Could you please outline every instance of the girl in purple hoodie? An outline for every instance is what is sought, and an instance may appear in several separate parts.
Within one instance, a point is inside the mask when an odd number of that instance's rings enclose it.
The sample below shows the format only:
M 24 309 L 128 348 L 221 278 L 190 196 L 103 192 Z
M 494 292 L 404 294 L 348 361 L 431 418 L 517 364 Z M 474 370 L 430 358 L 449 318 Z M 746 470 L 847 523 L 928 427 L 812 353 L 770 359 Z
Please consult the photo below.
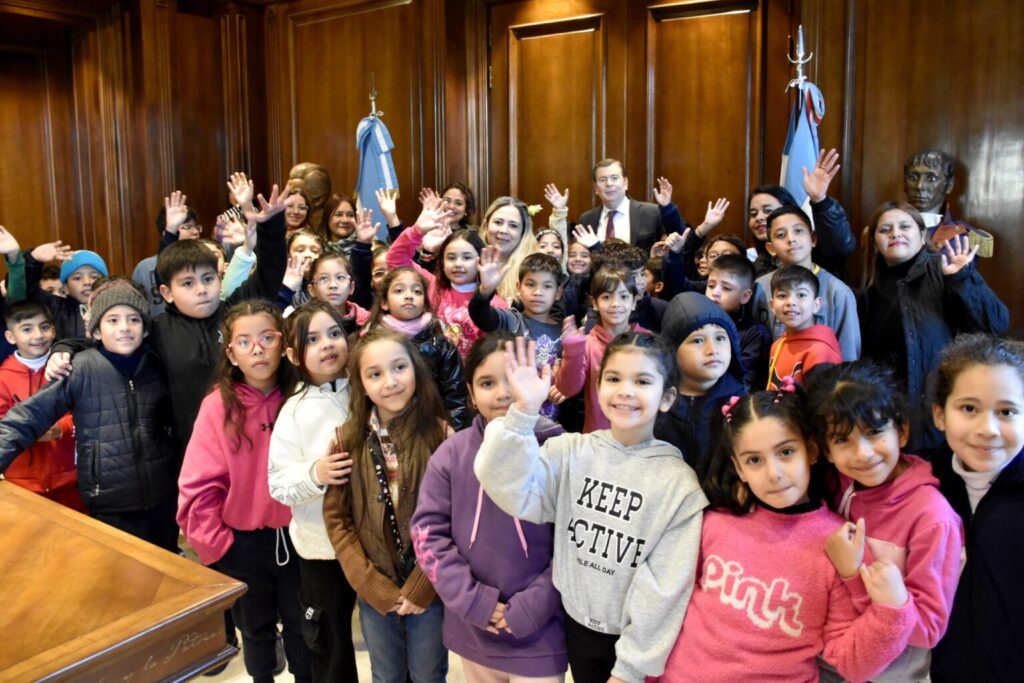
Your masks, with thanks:
M 513 401 L 505 375 L 505 343 L 514 339 L 508 332 L 494 332 L 476 341 L 465 360 L 470 396 L 478 413 L 471 426 L 446 440 L 431 458 L 420 489 L 417 508 L 410 525 L 419 565 L 444 602 L 444 644 L 462 657 L 465 676 L 470 683 L 487 683 L 515 680 L 555 683 L 562 681 L 568 665 L 559 594 L 552 582 L 551 567 L 553 528 L 550 524 L 537 525 L 508 516 L 488 497 L 474 473 L 473 464 L 488 422 L 505 414 Z M 539 442 L 564 431 L 555 423 L 542 418 L 535 429 Z

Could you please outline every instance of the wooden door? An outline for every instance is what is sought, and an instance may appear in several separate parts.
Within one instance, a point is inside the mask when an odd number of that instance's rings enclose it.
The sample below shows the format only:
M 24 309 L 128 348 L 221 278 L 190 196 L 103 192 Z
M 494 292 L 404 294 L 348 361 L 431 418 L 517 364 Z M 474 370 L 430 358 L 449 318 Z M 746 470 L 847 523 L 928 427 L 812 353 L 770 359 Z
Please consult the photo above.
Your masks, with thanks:
M 570 216 L 575 217 L 594 204 L 590 171 L 596 161 L 609 156 L 621 158 L 628 168 L 633 156 L 627 150 L 625 123 L 626 55 L 625 3 L 614 0 L 592 0 L 584 2 L 517 2 L 491 6 L 489 20 L 490 57 L 489 62 L 489 176 L 481 204 L 503 195 L 517 196 L 530 204 L 543 204 L 543 188 L 548 181 L 570 190 Z M 548 205 L 542 215 L 535 218 L 535 224 L 546 224 Z
M 707 201 L 723 195 L 733 203 L 723 228 L 742 235 L 746 228 L 744 200 L 750 187 L 763 179 L 777 181 L 786 123 L 787 99 L 784 88 L 789 68 L 785 58 L 790 11 L 787 3 L 766 5 L 755 0 L 658 2 L 629 2 L 622 0 L 548 2 L 524 1 L 491 5 L 489 15 L 490 131 L 488 196 L 512 194 L 532 203 L 542 203 L 544 185 L 549 181 L 570 189 L 570 216 L 575 217 L 595 204 L 590 171 L 596 161 L 608 157 L 623 160 L 629 181 L 629 195 L 635 199 L 653 201 L 652 189 L 658 176 L 666 176 L 676 188 L 674 199 L 692 224 L 701 222 Z M 547 205 L 536 223 L 546 223 Z M 776 51 L 767 62 L 767 47 Z

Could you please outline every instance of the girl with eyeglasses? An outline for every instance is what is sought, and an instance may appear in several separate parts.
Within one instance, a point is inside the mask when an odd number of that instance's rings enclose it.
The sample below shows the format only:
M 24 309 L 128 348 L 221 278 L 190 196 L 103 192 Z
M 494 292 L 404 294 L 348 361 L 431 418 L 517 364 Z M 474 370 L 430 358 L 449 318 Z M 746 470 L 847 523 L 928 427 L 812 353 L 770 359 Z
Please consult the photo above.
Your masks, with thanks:
M 271 681 L 276 664 L 275 646 L 278 620 L 283 624 L 283 639 L 287 661 L 296 681 L 311 681 L 311 653 L 301 633 L 302 613 L 299 600 L 300 573 L 297 552 L 287 532 L 292 516 L 291 509 L 271 498 L 268 483 L 268 455 L 273 428 L 285 396 L 290 395 L 296 382 L 295 367 L 282 361 L 285 351 L 282 335 L 283 320 L 278 309 L 270 302 L 251 300 L 236 305 L 225 316 L 222 333 L 226 342 L 213 388 L 202 402 L 179 478 L 178 523 L 202 562 L 248 585 L 248 590 L 232 607 L 232 616 L 242 633 L 244 662 L 248 674 L 256 681 Z

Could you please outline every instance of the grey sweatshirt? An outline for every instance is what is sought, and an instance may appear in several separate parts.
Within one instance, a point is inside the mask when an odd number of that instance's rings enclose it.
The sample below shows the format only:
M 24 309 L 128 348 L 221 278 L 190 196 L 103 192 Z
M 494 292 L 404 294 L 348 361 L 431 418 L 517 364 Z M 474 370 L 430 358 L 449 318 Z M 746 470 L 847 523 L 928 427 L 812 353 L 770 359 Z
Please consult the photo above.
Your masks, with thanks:
M 595 631 L 619 635 L 613 675 L 631 683 L 642 683 L 646 676 L 659 676 L 678 634 L 693 589 L 700 539 L 702 512 L 707 503 L 695 475 L 674 446 L 655 439 L 625 448 L 606 429 L 586 434 L 564 434 L 550 439 L 540 448 L 533 430 L 538 416 L 524 414 L 511 406 L 506 416 L 489 422 L 473 469 L 489 496 L 506 513 L 534 523 L 555 523 L 553 582 L 561 593 L 564 609 L 573 620 Z

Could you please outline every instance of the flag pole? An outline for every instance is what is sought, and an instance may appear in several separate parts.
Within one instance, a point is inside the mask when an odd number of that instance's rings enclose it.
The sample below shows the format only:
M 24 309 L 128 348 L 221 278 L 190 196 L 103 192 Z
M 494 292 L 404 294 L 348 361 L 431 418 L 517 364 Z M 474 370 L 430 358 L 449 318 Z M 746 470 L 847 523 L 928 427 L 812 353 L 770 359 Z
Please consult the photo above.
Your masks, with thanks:
M 377 118 L 382 117 L 385 113 L 377 110 L 376 103 L 377 93 L 375 85 L 375 76 L 373 72 L 371 72 L 371 89 L 369 94 L 370 104 L 370 116 Z
M 802 24 L 798 26 L 798 34 L 796 46 L 796 57 L 787 54 L 787 58 L 792 64 L 796 65 L 796 77 L 788 82 L 786 91 L 793 87 L 799 87 L 806 81 L 806 77 L 804 73 L 804 65 L 810 62 L 813 57 L 813 52 L 805 57 L 805 51 Z

